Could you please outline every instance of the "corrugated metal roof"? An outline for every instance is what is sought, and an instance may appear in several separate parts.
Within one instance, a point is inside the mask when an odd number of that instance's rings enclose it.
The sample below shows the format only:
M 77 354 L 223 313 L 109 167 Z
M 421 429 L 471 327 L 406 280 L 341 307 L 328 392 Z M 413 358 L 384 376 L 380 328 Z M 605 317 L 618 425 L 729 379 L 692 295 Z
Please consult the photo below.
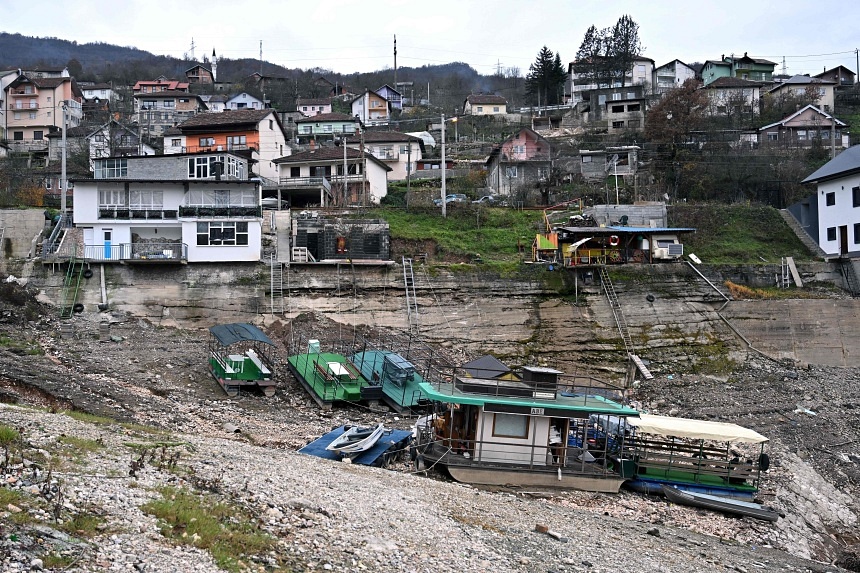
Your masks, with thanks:
M 246 323 L 230 323 L 232 324 L 217 325 L 209 328 L 210 332 L 218 341 L 223 346 L 228 346 L 241 341 L 258 341 L 270 345 L 274 345 L 273 341 L 256 326 Z

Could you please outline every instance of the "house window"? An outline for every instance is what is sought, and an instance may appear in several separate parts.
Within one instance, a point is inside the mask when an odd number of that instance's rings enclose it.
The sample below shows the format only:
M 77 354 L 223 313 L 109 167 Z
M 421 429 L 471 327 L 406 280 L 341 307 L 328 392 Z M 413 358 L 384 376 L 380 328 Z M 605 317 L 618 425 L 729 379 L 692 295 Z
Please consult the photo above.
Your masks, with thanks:
M 94 162 L 94 179 L 103 179 L 118 178 L 127 176 L 127 160 L 123 158 L 124 159 L 105 159 Z
M 214 145 L 215 143 L 214 138 L 202 137 L 203 138 L 199 138 L 199 146 L 202 147 L 209 147 Z
M 269 129 L 272 130 L 273 130 L 273 120 L 269 120 Z
M 135 144 L 133 140 L 132 136 L 127 135 L 124 135 L 120 136 L 120 146 L 125 147 L 130 147 L 134 145 Z
M 517 146 L 513 146 L 513 153 L 516 154 L 524 154 L 525 152 L 525 145 L 515 145 Z
M 104 208 L 120 208 L 128 206 L 127 193 L 122 189 L 101 189 L 99 192 L 99 207 Z
M 240 135 L 236 136 L 228 136 L 227 140 L 228 150 L 236 146 L 246 146 L 247 141 L 246 139 L 246 135 Z
M 517 176 L 517 166 L 509 166 L 507 167 L 506 168 L 506 174 L 508 178 L 516 178 Z
M 222 222 L 197 222 L 197 246 L 245 246 L 249 245 L 248 224 L 246 221 L 237 221 L 235 222 L 226 221 Z
M 622 99 L 622 95 L 619 93 L 613 93 L 612 96 L 612 100 L 616 101 Z
M 401 154 L 405 154 L 409 153 L 409 145 L 401 145 L 399 149 L 399 151 Z
M 175 106 L 175 102 L 172 100 L 167 100 L 163 101 L 163 107 L 166 108 L 174 108 Z
M 17 131 L 13 132 L 13 140 L 16 141 L 22 141 L 24 138 L 24 133 L 21 131 Z
M 181 146 L 181 139 L 179 138 L 173 138 L 171 141 L 171 146 L 176 148 Z
M 835 192 L 828 192 L 825 197 L 826 197 L 826 206 L 834 206 L 835 204 Z
M 768 141 L 777 141 L 778 139 L 778 132 L 769 132 L 768 131 L 767 136 Z
M 624 125 L 624 121 L 613 121 L 612 124 L 612 128 L 615 129 L 623 129 Z
M 499 113 L 500 109 L 498 106 L 494 106 L 493 110 L 495 114 L 496 113 Z
M 323 126 L 323 129 L 325 133 L 331 133 L 332 131 L 332 126 L 331 124 L 327 124 Z
M 47 96 L 47 103 L 51 103 L 52 102 L 52 98 L 51 96 Z
M 853 225 L 854 233 L 854 241 L 853 239 L 854 244 L 860 244 L 860 223 L 856 223 Z
M 836 227 L 829 227 L 831 228 L 827 228 L 827 241 L 836 241 Z
M 35 111 L 32 111 L 28 113 L 28 118 L 31 119 L 36 119 L 36 115 L 37 115 Z
M 308 111 L 308 107 L 307 106 L 303 106 L 302 110 L 304 111 Z
M 855 187 L 853 188 L 852 189 L 852 204 L 853 208 L 860 207 L 860 187 Z
M 151 190 L 131 190 L 129 193 L 129 208 L 139 210 L 162 210 L 163 206 L 163 192 Z
M 805 130 L 797 130 L 797 137 L 798 141 L 805 141 L 807 138 L 807 131 Z
M 40 131 L 34 131 L 33 139 L 36 140 L 42 140 L 43 138 L 43 131 L 39 130 Z
M 615 105 L 611 106 L 611 111 L 614 113 L 623 113 L 624 111 L 624 106 L 622 105 Z
M 482 113 L 483 111 L 483 107 L 478 105 L 477 110 L 478 113 Z
M 498 413 L 494 415 L 492 434 L 495 437 L 517 438 L 524 439 L 528 437 L 529 431 L 529 417 L 524 415 L 504 414 Z
M 303 126 L 302 127 L 302 133 L 309 134 L 311 133 L 312 127 L 311 125 L 305 125 Z
M 627 110 L 629 112 L 639 112 L 641 108 L 639 104 L 630 104 L 632 105 L 628 105 Z
M 300 173 L 300 167 L 291 167 L 290 170 L 290 177 L 292 178 L 296 178 L 301 176 Z
M 217 158 L 214 156 L 209 157 L 194 157 L 188 159 L 188 177 L 191 179 L 209 178 L 210 176 L 214 176 L 214 164 Z

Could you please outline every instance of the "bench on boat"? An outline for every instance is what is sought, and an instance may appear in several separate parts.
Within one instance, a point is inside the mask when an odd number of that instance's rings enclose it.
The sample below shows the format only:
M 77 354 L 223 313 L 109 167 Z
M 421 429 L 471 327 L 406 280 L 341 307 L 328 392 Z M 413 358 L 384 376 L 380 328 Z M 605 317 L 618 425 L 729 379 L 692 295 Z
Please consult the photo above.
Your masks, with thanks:
M 246 353 L 248 358 L 250 359 L 262 374 L 267 376 L 271 375 L 271 371 L 263 364 L 260 358 L 253 349 L 248 349 Z
M 650 456 L 646 457 L 640 457 L 636 461 L 638 467 L 644 469 L 647 474 L 649 469 L 655 469 L 656 473 L 672 471 L 688 472 L 701 475 L 709 475 L 734 480 L 742 480 L 758 477 L 759 469 L 757 465 L 751 463 L 720 460 L 713 460 L 705 458 L 679 457 Z

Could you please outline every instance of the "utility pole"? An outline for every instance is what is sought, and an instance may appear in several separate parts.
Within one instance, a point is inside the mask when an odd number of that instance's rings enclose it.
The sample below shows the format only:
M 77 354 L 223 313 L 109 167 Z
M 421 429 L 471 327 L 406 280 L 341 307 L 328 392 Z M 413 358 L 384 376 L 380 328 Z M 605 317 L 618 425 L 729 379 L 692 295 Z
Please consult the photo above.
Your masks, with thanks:
M 361 206 L 366 206 L 367 194 L 366 189 L 367 185 L 366 164 L 364 137 L 364 133 L 362 127 L 359 125 L 360 135 L 361 162 L 362 176 L 362 187 L 360 197 Z
M 67 157 L 67 136 L 66 132 L 67 120 L 67 110 L 68 106 L 66 101 L 63 101 L 62 108 L 63 115 L 62 136 L 61 176 L 60 188 L 61 194 L 61 212 L 62 216 L 65 216 L 67 205 L 67 163 L 66 165 Z
M 446 166 L 445 141 L 445 116 L 443 112 L 441 116 L 441 163 L 440 168 L 442 169 L 441 176 L 441 200 L 442 214 L 443 218 L 446 218 Z
M 393 85 L 394 90 L 397 90 L 397 48 L 396 33 L 394 36 L 394 53 L 393 51 L 394 59 L 394 87 Z M 401 105 L 402 108 L 402 102 Z

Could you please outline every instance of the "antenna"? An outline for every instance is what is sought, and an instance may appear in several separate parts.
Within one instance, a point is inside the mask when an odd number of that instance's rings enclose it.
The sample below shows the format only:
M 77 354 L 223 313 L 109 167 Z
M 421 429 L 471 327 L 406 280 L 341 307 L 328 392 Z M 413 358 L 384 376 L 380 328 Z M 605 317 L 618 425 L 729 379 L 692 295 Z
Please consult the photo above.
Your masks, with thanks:
M 193 38 L 193 36 L 191 40 L 190 53 L 190 61 L 196 61 L 195 58 L 194 52 L 195 48 L 195 43 Z
M 785 56 L 783 56 L 782 61 L 782 75 L 787 75 L 786 59 Z
M 397 90 L 397 48 L 396 33 L 394 36 L 394 48 L 393 52 L 394 58 L 394 90 Z

